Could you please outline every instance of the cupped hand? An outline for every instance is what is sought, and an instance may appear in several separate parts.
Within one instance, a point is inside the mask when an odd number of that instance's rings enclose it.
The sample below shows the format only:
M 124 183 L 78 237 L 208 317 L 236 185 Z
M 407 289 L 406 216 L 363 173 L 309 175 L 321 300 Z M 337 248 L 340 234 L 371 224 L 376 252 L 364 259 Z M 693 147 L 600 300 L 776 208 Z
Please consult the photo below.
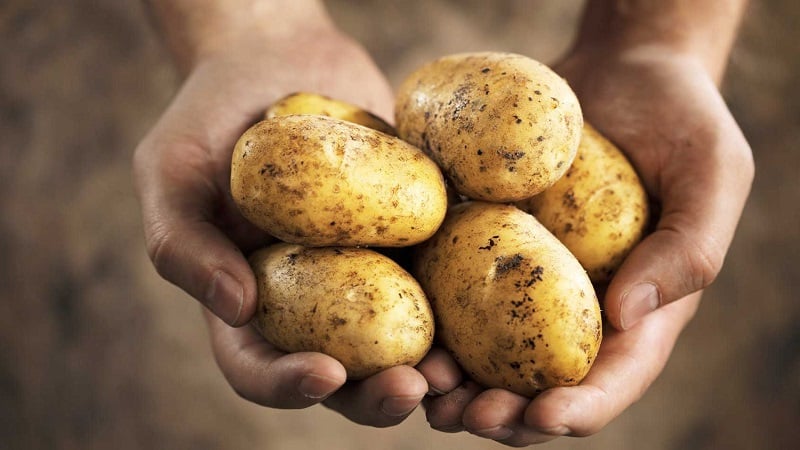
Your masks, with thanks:
M 309 27 L 276 42 L 252 32 L 212 53 L 206 54 L 192 65 L 184 84 L 159 121 L 139 145 L 134 156 L 134 176 L 143 219 L 147 250 L 159 274 L 205 305 L 213 347 L 218 364 L 235 391 L 247 399 L 266 406 L 280 408 L 302 408 L 322 401 L 356 422 L 378 426 L 392 425 L 402 420 L 419 402 L 428 388 L 423 376 L 407 366 L 389 370 L 361 382 L 345 384 L 345 369 L 332 358 L 316 353 L 285 355 L 268 344 L 247 325 L 256 308 L 256 281 L 244 255 L 272 239 L 249 224 L 239 213 L 229 194 L 230 157 L 237 138 L 262 115 L 267 105 L 281 96 L 298 91 L 309 91 L 352 102 L 384 117 L 392 117 L 393 97 L 387 81 L 361 47 L 333 29 Z
M 436 390 L 447 394 L 429 396 L 424 401 L 428 422 L 435 429 L 447 432 L 464 431 L 511 446 L 520 447 L 549 441 L 561 436 L 586 436 L 596 433 L 642 396 L 664 367 L 681 331 L 693 315 L 699 301 L 699 293 L 660 309 L 641 321 L 636 327 L 624 332 L 608 327 L 604 332 L 603 342 L 594 365 L 579 386 L 552 388 L 532 399 L 501 389 L 486 389 L 471 381 L 463 379 L 459 371 L 451 369 L 453 362 L 441 350 L 437 350 L 436 361 L 423 361 L 419 368 Z
M 556 67 L 577 93 L 586 119 L 620 147 L 635 166 L 656 207 L 653 230 L 629 255 L 608 286 L 602 301 L 607 324 L 597 360 L 585 379 L 577 386 L 551 389 L 531 400 L 500 389 L 485 389 L 463 378 L 450 358 L 441 351 L 418 367 L 434 389 L 446 395 L 428 397 L 425 402 L 430 426 L 445 431 L 466 431 L 516 447 L 543 442 L 561 435 L 586 436 L 600 430 L 643 395 L 662 370 L 679 335 L 696 310 L 702 289 L 708 286 L 718 274 L 735 231 L 753 179 L 754 170 L 750 148 L 726 106 L 713 79 L 698 59 L 665 48 L 643 47 L 618 51 L 597 49 L 571 55 Z
M 654 229 L 632 252 L 611 280 L 604 298 L 604 309 L 609 322 L 617 329 L 624 330 L 632 327 L 649 312 L 709 286 L 719 273 L 738 224 L 754 175 L 752 151 L 720 94 L 713 78 L 698 59 L 666 48 L 643 46 L 618 52 L 600 50 L 567 58 L 557 69 L 568 80 L 580 99 L 585 118 L 620 147 L 632 162 L 656 206 Z

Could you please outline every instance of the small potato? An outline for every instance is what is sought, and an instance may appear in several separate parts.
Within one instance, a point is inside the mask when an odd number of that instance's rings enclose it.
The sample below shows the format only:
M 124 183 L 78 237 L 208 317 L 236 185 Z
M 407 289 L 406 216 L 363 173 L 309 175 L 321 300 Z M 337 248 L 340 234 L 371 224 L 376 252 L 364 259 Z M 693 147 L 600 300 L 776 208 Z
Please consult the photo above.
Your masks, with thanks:
M 231 169 L 231 194 L 242 214 L 254 224 L 282 241 L 310 246 L 373 246 L 396 247 L 413 245 L 430 237 L 442 222 L 447 206 L 447 197 L 443 175 L 436 164 L 420 150 L 399 139 L 359 125 L 323 116 L 307 115 L 292 115 L 272 118 L 259 122 L 244 133 L 234 148 Z
M 600 309 L 593 286 L 582 267 L 563 245 L 532 216 L 510 205 L 466 201 L 451 208 L 445 221 L 434 237 L 420 246 L 413 272 L 427 294 L 434 312 L 438 339 L 450 352 L 472 379 L 488 387 L 504 388 L 526 397 L 552 387 L 578 384 L 585 376 L 596 357 L 602 338 Z
M 265 119 L 280 116 L 303 114 L 327 116 L 351 122 L 395 136 L 396 132 L 392 126 L 374 114 L 350 103 L 317 94 L 305 92 L 297 92 L 282 98 L 271 105 L 265 112 Z
M 518 202 L 517 206 L 533 215 L 564 244 L 576 256 L 594 282 L 607 282 L 631 250 L 642 238 L 649 216 L 647 195 L 637 174 L 622 152 L 589 124 L 585 124 L 582 138 L 575 160 L 565 176 L 544 192 L 528 199 Z
M 489 52 L 460 54 L 445 57 L 423 66 L 408 77 L 399 88 L 395 113 L 398 136 L 427 152 L 441 167 L 459 193 L 473 199 L 501 202 L 522 200 L 538 193 L 550 186 L 564 174 L 572 162 L 578 145 L 583 118 L 577 98 L 565 80 L 543 64 L 521 55 Z
M 267 340 L 285 352 L 321 352 L 329 355 L 344 364 L 349 379 L 361 379 L 393 366 L 417 364 L 429 350 L 433 339 L 434 325 L 430 306 L 418 283 L 409 274 L 390 259 L 369 249 L 351 248 L 311 248 L 282 243 L 258 251 L 249 258 L 256 276 L 258 288 L 258 308 L 253 320 L 256 327 Z

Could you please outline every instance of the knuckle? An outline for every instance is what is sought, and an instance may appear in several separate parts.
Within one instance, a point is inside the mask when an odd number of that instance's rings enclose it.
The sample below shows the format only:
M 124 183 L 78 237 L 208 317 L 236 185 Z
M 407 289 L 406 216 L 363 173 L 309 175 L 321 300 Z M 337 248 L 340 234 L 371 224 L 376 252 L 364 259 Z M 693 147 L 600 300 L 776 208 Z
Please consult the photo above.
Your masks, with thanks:
M 148 254 L 158 274 L 164 278 L 169 280 L 171 277 L 171 269 L 174 265 L 176 252 L 178 244 L 174 235 L 167 226 L 160 223 L 151 224 L 147 239 L 146 246 Z
M 233 383 L 229 383 L 231 388 L 235 394 L 237 396 L 241 399 L 246 400 L 244 401 L 252 402 L 253 401 L 251 395 L 244 389 L 237 385 Z
M 723 262 L 726 248 L 718 242 L 714 236 L 709 234 L 701 235 L 686 232 L 683 228 L 669 226 L 661 230 L 670 233 L 673 246 L 681 252 L 676 254 L 676 262 L 680 267 L 678 271 L 681 291 L 680 296 L 687 295 L 705 288 L 712 284 L 720 272 Z
M 703 289 L 712 284 L 720 272 L 723 264 L 724 256 L 724 252 L 721 247 L 716 241 L 711 238 L 700 240 L 690 240 L 690 244 L 687 256 L 687 266 L 690 272 L 691 291 Z

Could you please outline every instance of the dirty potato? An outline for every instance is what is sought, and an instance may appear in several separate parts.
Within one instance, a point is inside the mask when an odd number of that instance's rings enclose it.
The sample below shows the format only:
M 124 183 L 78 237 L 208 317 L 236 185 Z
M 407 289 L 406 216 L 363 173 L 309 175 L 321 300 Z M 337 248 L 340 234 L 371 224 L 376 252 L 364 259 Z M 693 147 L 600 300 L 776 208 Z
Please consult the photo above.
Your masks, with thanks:
M 595 283 L 608 281 L 630 251 L 641 239 L 648 221 L 648 202 L 646 193 L 636 172 L 621 151 L 589 124 L 585 124 L 582 139 L 573 164 L 563 177 L 543 193 L 517 203 L 520 208 L 532 214 L 562 242 L 577 257 Z
M 267 340 L 285 352 L 311 351 L 324 353 L 340 361 L 346 369 L 349 379 L 361 379 L 393 366 L 417 364 L 430 349 L 434 328 L 430 306 L 418 283 L 392 260 L 369 249 L 351 248 L 310 248 L 297 245 L 280 243 L 258 251 L 248 259 L 256 275 L 258 290 L 258 305 L 253 324 Z
M 292 115 L 267 119 L 254 125 L 240 137 L 233 152 L 231 170 L 231 194 L 242 214 L 254 224 L 282 241 L 310 246 L 378 246 L 391 247 L 408 246 L 425 240 L 433 234 L 443 219 L 447 205 L 447 196 L 443 176 L 436 164 L 420 150 L 402 140 L 359 125 L 323 116 Z
M 395 111 L 398 136 L 427 152 L 440 166 L 460 193 L 470 198 L 496 202 L 506 202 L 524 199 L 543 191 L 561 177 L 572 163 L 579 141 L 583 118 L 578 100 L 566 81 L 546 66 L 530 58 L 516 54 L 487 52 L 460 54 L 445 57 L 423 66 L 408 77 L 399 88 Z
M 413 272 L 427 294 L 434 312 L 438 339 L 450 352 L 472 379 L 488 387 L 503 388 L 530 397 L 547 388 L 577 384 L 583 379 L 596 357 L 602 338 L 600 309 L 593 286 L 582 267 L 563 245 L 532 216 L 513 206 L 481 202 L 465 202 L 452 207 L 443 225 L 434 237 L 420 246 Z
M 378 116 L 353 104 L 318 94 L 307 92 L 297 92 L 281 98 L 268 107 L 265 113 L 265 119 L 280 116 L 303 114 L 310 115 L 321 115 L 336 118 L 354 123 L 392 135 L 396 135 L 394 128 Z

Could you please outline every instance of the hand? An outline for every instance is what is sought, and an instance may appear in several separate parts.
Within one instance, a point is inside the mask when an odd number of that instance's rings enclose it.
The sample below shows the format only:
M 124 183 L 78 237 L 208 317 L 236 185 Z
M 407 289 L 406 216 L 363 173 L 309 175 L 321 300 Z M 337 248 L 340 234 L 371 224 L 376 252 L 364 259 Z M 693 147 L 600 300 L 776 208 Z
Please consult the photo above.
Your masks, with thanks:
M 608 286 L 604 303 L 605 314 L 612 325 L 621 330 L 628 329 L 649 312 L 708 286 L 719 273 L 750 189 L 754 172 L 751 150 L 720 94 L 713 80 L 699 60 L 663 47 L 638 47 L 619 52 L 596 51 L 588 54 L 575 54 L 567 59 L 556 69 L 568 79 L 580 99 L 585 118 L 623 150 L 637 170 L 650 196 L 657 204 L 655 228 L 629 255 Z
M 678 302 L 668 305 L 649 315 L 631 330 L 623 332 L 610 328 L 605 329 L 600 352 L 589 374 L 578 386 L 554 388 L 546 391 L 532 400 L 502 389 L 486 389 L 469 380 L 463 380 L 452 359 L 442 349 L 436 349 L 417 367 L 428 380 L 433 390 L 447 393 L 440 396 L 430 396 L 423 401 L 428 421 L 433 428 L 447 432 L 467 431 L 473 434 L 511 446 L 525 446 L 549 441 L 563 435 L 586 436 L 598 432 L 614 418 L 640 398 L 662 370 L 681 331 L 693 315 L 699 301 L 699 294 L 694 294 Z
M 620 52 L 594 50 L 570 55 L 556 68 L 570 83 L 580 99 L 586 119 L 623 149 L 641 176 L 650 195 L 660 206 L 654 231 L 635 248 L 611 282 L 604 297 L 604 309 L 608 324 L 596 363 L 579 386 L 552 389 L 530 400 L 500 389 L 485 390 L 471 382 L 464 382 L 444 353 L 427 360 L 418 367 L 435 389 L 449 394 L 426 399 L 428 419 L 434 428 L 453 431 L 462 429 L 506 444 L 522 446 L 549 440 L 559 435 L 583 436 L 597 432 L 641 396 L 660 373 L 682 329 L 694 314 L 702 290 L 716 277 L 729 246 L 752 182 L 753 168 L 751 150 L 703 65 L 692 57 L 663 48 L 640 47 Z
M 386 80 L 360 46 L 328 26 L 307 27 L 276 42 L 250 31 L 221 46 L 222 51 L 204 53 L 192 66 L 183 87 L 159 121 L 139 145 L 134 155 L 134 174 L 143 217 L 147 249 L 158 272 L 207 306 L 212 345 L 220 368 L 236 392 L 251 401 L 275 408 L 302 408 L 322 401 L 358 423 L 380 426 L 397 424 L 418 404 L 428 388 L 423 376 L 409 367 L 394 368 L 363 381 L 345 385 L 345 369 L 332 358 L 316 353 L 285 355 L 273 348 L 250 327 L 231 328 L 247 324 L 256 309 L 256 285 L 254 276 L 243 254 L 271 240 L 242 218 L 229 195 L 230 160 L 234 144 L 241 133 L 259 118 L 268 104 L 286 94 L 302 90 L 324 94 L 355 103 L 385 117 L 392 117 L 393 96 Z

